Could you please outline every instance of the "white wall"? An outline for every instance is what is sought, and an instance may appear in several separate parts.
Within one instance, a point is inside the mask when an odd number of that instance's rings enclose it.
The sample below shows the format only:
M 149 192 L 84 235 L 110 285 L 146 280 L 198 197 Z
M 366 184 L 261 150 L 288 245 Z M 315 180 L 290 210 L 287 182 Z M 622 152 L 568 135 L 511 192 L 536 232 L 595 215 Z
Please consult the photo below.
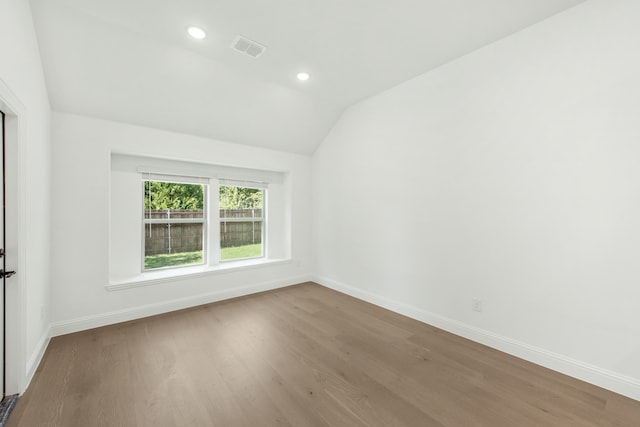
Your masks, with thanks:
M 310 201 L 310 157 L 290 154 L 180 134 L 61 113 L 54 113 L 52 123 L 54 153 L 53 184 L 53 219 L 55 226 L 52 234 L 55 249 L 53 253 L 52 335 L 60 334 L 248 293 L 297 283 L 309 279 L 311 272 Z M 202 277 L 177 279 L 148 286 L 112 291 L 104 289 L 109 284 L 110 162 L 112 152 L 286 172 L 290 175 L 291 219 L 291 244 L 292 262 Z
M 640 268 L 640 83 L 640 57 L 638 53 L 640 3 L 635 0 L 592 0 L 517 34 L 364 101 L 348 110 L 314 155 L 314 234 L 319 282 L 439 325 L 445 328 L 640 399 Z M 472 312 L 472 298 L 483 299 L 483 313 Z
M 18 246 L 10 249 L 17 249 L 19 254 L 18 275 L 7 281 L 9 295 L 8 300 L 10 316 L 8 320 L 8 336 L 19 341 L 22 348 L 16 350 L 12 343 L 7 355 L 12 364 L 8 368 L 14 368 L 13 361 L 19 365 L 20 371 L 16 380 L 7 385 L 10 392 L 22 391 L 38 361 L 47 338 L 47 313 L 49 305 L 50 170 L 49 103 L 29 3 L 25 0 L 4 0 L 0 4 L 0 84 L 3 89 L 0 97 L 7 97 L 6 101 L 13 102 L 19 117 L 8 117 L 9 128 L 18 133 L 11 132 L 8 149 L 7 172 L 11 180 L 8 184 L 9 209 L 17 213 L 8 217 L 7 236 L 10 240 L 20 231 Z M 15 372 L 9 372 L 11 379 Z M 12 304 L 20 304 L 19 308 Z M 12 317 L 17 312 L 17 318 Z

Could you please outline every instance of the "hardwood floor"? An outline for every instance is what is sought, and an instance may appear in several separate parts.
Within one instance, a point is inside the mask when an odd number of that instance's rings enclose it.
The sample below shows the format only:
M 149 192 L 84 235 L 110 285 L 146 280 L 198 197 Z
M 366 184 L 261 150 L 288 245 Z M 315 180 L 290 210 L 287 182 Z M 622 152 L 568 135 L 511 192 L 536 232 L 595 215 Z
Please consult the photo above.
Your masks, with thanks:
M 65 426 L 225 426 L 488 426 L 492 427 L 565 426 L 603 427 L 640 425 L 640 403 L 521 360 L 312 283 L 287 288 L 60 337 L 53 338 L 29 389 L 20 400 L 8 422 L 8 427 Z

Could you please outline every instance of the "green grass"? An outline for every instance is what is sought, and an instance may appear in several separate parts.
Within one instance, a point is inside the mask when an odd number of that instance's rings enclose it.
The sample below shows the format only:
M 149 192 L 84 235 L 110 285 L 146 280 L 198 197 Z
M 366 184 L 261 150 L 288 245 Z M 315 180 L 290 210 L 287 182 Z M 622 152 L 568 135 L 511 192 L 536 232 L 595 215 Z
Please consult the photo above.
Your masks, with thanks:
M 169 254 L 164 254 L 145 256 L 144 265 L 145 269 L 153 269 L 167 267 L 192 265 L 195 264 L 201 264 L 203 261 L 202 251 L 197 251 L 193 252 L 188 252 Z
M 248 245 L 235 247 L 221 248 L 221 260 L 225 260 L 240 259 L 245 258 L 258 257 L 262 256 L 262 244 L 254 244 Z
M 148 256 L 145 257 L 144 266 L 145 270 L 168 267 L 185 266 L 203 263 L 203 258 L 202 251 L 196 251 L 194 252 L 189 252 L 169 254 L 163 254 Z M 262 244 L 253 244 L 244 246 L 221 248 L 221 260 L 228 260 L 249 258 L 262 256 Z

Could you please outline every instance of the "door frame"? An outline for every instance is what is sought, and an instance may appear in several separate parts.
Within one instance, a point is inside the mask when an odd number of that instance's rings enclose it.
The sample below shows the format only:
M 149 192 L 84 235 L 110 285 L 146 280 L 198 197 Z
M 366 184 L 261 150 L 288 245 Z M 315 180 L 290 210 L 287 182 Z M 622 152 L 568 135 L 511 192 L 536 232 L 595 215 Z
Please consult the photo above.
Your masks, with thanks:
M 27 271 L 25 267 L 26 246 L 24 232 L 26 225 L 26 203 L 24 192 L 26 180 L 25 167 L 26 127 L 27 116 L 25 107 L 1 78 L 0 81 L 0 107 L 5 114 L 6 151 L 5 156 L 5 164 L 16 165 L 7 171 L 7 184 L 6 192 L 7 202 L 6 221 L 10 224 L 12 232 L 6 236 L 7 248 L 11 253 L 10 258 L 17 259 L 17 263 L 11 263 L 8 267 L 19 272 L 7 282 L 6 293 L 6 347 L 6 395 L 22 394 L 26 388 L 28 379 L 27 365 L 26 320 L 26 304 L 25 291 Z

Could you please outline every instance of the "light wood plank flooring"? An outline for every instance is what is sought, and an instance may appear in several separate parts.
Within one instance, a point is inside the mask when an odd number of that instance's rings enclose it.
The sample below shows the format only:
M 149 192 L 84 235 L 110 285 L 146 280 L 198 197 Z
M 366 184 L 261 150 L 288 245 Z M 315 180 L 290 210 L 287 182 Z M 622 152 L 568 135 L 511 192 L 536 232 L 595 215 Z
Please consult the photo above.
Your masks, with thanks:
M 575 427 L 640 426 L 640 403 L 529 363 L 309 282 L 301 285 L 69 335 L 53 338 L 29 389 L 19 401 L 9 421 L 9 427 L 70 426 L 154 426 L 296 426 L 416 426 Z

